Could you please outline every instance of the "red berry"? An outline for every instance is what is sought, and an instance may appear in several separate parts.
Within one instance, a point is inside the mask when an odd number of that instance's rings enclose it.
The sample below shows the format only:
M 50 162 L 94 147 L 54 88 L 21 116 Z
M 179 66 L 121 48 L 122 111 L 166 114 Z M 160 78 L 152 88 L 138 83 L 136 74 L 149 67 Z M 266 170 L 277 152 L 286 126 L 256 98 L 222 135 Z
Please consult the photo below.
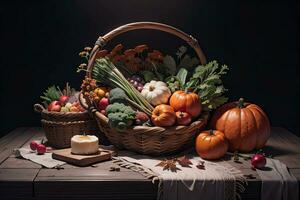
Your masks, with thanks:
M 32 141 L 30 144 L 30 148 L 33 150 L 36 150 L 37 148 L 38 143 L 36 141 Z
M 46 151 L 46 146 L 42 144 L 38 144 L 36 150 L 37 148 L 37 153 L 41 155 L 45 153 Z
M 258 168 L 259 169 L 265 167 L 266 163 L 266 159 L 263 155 L 259 154 L 255 154 L 255 156 L 254 154 L 251 160 L 251 164 L 254 168 Z

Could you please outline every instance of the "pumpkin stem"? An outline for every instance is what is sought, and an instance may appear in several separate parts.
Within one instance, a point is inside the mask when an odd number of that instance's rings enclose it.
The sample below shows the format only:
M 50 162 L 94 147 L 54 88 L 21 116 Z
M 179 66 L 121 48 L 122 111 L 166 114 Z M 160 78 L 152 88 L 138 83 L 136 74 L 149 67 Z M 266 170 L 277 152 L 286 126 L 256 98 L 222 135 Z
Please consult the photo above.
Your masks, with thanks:
M 244 108 L 245 107 L 244 104 L 244 98 L 240 98 L 238 102 L 238 108 Z
M 209 135 L 214 135 L 214 130 L 212 129 L 210 129 L 209 133 L 211 134 Z
M 184 92 L 185 90 L 185 93 L 189 94 L 190 93 L 195 93 L 195 89 L 194 91 L 192 88 L 185 88 Z
M 184 116 L 183 111 L 182 113 L 181 111 L 179 116 L 182 117 Z

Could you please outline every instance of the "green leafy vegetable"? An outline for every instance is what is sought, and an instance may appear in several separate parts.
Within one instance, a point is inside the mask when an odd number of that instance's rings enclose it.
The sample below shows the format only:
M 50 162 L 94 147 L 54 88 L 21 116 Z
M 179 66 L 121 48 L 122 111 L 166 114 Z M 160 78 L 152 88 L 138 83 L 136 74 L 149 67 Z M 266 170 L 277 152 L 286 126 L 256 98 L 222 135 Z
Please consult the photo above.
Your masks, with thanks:
M 223 85 L 221 78 L 221 76 L 226 74 L 229 68 L 225 65 L 219 66 L 220 65 L 216 61 L 212 61 L 205 65 L 201 65 L 195 68 L 193 75 L 190 79 L 186 86 L 187 89 L 190 89 L 197 93 L 200 97 L 202 102 L 203 107 L 205 110 L 209 110 L 214 109 L 223 104 L 229 99 L 223 96 L 223 95 L 226 90 Z
M 147 71 L 142 71 L 141 74 L 143 75 L 144 79 L 146 82 L 150 82 L 150 81 L 155 79 L 155 74 L 151 71 L 145 70 Z
M 167 84 L 172 93 L 178 90 L 184 90 L 186 81 L 188 75 L 188 71 L 184 68 L 180 68 L 176 76 L 172 76 L 168 77 L 165 81 Z
M 45 100 L 42 102 L 46 105 L 47 105 L 51 102 L 55 100 L 58 100 L 59 98 L 62 94 L 58 86 L 52 85 L 54 86 L 52 86 L 47 89 L 46 90 L 43 94 L 44 95 L 39 97 L 43 100 Z
M 179 80 L 181 85 L 184 86 L 186 82 L 187 74 L 188 76 L 188 71 L 184 68 L 180 68 L 176 76 Z

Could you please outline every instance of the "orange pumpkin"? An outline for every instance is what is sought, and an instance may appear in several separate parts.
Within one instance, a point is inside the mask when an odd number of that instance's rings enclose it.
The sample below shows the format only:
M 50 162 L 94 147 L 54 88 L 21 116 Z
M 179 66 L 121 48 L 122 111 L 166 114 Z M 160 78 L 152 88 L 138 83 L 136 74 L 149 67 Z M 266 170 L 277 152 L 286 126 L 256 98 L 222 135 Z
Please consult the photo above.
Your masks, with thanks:
M 255 149 L 261 149 L 266 143 L 270 135 L 270 124 L 267 116 L 261 108 L 255 104 L 245 103 L 242 98 L 237 102 L 232 102 L 224 105 L 217 110 L 212 118 L 211 123 L 212 128 L 222 131 L 224 133 L 230 144 L 230 150 L 234 151 L 238 150 L 242 152 L 249 152 Z
M 171 106 L 163 104 L 156 106 L 152 113 L 151 120 L 155 126 L 171 126 L 175 124 L 176 120 L 176 115 L 174 110 Z
M 226 138 L 225 137 L 224 133 L 221 132 L 216 130 L 211 130 L 209 131 L 204 131 L 199 134 L 196 139 L 195 147 L 198 154 L 201 158 L 211 160 L 218 159 L 224 156 L 228 149 L 228 142 Z
M 202 110 L 201 102 L 199 97 L 198 94 L 190 92 L 181 91 L 177 91 L 175 92 L 174 92 L 170 99 L 170 106 L 172 106 L 173 107 L 175 111 L 179 111 L 186 112 L 190 114 L 192 118 L 195 118 L 199 116 Z

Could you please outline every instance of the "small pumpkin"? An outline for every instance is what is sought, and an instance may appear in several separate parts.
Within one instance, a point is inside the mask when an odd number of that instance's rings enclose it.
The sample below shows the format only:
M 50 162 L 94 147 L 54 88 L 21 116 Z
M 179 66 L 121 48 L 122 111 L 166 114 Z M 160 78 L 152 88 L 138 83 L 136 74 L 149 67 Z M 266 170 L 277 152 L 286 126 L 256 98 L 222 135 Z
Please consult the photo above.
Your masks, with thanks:
M 145 84 L 141 93 L 146 99 L 146 100 L 154 106 L 168 103 L 169 97 L 171 96 L 171 92 L 169 88 L 168 89 L 167 84 L 161 81 L 155 81 L 153 80 L 148 83 Z
M 191 114 L 189 114 L 185 112 L 178 111 L 177 113 L 176 111 L 176 121 L 178 125 L 187 125 L 191 123 L 192 119 L 190 115 Z
M 197 117 L 201 114 L 202 108 L 201 102 L 199 97 L 198 94 L 191 92 L 179 91 L 175 91 L 177 92 L 174 92 L 170 99 L 170 106 L 172 106 L 173 107 L 175 111 L 179 111 L 186 112 L 190 114 L 192 118 L 196 118 Z
M 212 118 L 211 123 L 212 128 L 222 131 L 224 133 L 230 144 L 230 151 L 234 151 L 238 150 L 242 152 L 249 152 L 255 149 L 261 149 L 266 143 L 270 135 L 270 123 L 268 117 L 260 107 L 254 104 L 244 102 L 244 98 L 240 98 L 238 102 L 234 102 L 228 103 L 222 106 L 217 110 Z
M 228 149 L 228 142 L 226 138 L 225 137 L 224 133 L 221 132 L 216 130 L 210 130 L 208 131 L 204 131 L 199 134 L 196 139 L 195 147 L 198 154 L 201 158 L 211 160 L 219 159 L 225 155 Z
M 152 123 L 156 126 L 163 126 L 161 127 L 167 126 L 171 126 L 175 124 L 176 120 L 176 115 L 174 109 L 170 106 L 168 105 L 162 104 L 155 107 L 152 113 L 151 119 Z

